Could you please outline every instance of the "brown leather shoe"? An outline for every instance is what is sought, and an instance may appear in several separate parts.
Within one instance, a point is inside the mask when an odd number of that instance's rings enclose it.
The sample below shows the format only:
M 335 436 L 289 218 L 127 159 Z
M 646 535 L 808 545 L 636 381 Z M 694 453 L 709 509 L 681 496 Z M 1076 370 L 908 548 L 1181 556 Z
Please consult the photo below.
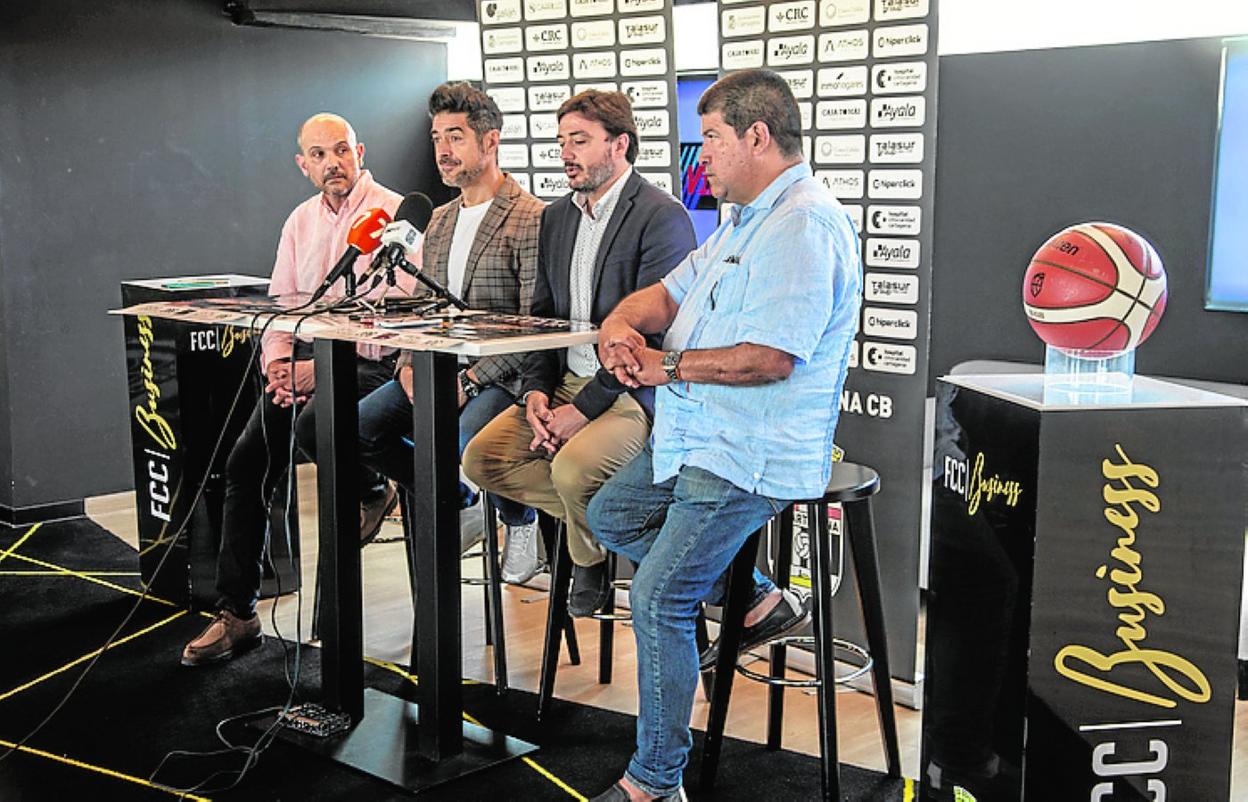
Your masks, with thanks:
M 360 533 L 361 539 L 361 546 L 366 545 L 376 538 L 386 517 L 396 508 L 398 499 L 396 485 L 391 481 L 387 481 L 385 491 L 382 495 L 361 503 Z
M 255 613 L 248 619 L 241 619 L 227 610 L 219 610 L 213 620 L 200 635 L 185 646 L 181 658 L 181 664 L 185 666 L 196 666 L 228 660 L 260 644 L 262 639 L 260 619 Z

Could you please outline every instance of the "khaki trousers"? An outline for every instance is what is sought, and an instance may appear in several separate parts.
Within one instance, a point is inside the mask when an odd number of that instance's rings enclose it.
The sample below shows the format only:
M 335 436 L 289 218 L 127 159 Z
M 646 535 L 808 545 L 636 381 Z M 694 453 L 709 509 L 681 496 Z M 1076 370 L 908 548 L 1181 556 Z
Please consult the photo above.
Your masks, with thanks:
M 462 467 L 468 478 L 482 488 L 563 520 L 567 528 L 567 544 L 572 561 L 579 566 L 593 566 L 605 559 L 606 553 L 587 526 L 586 510 L 591 497 L 608 478 L 640 452 L 649 436 L 650 422 L 641 406 L 627 393 L 622 393 L 611 407 L 579 431 L 552 456 L 543 449 L 528 450 L 534 435 L 521 406 L 508 409 L 493 419 L 469 442 L 462 456 Z M 556 389 L 550 405 L 552 409 L 569 402 L 589 380 L 567 373 Z

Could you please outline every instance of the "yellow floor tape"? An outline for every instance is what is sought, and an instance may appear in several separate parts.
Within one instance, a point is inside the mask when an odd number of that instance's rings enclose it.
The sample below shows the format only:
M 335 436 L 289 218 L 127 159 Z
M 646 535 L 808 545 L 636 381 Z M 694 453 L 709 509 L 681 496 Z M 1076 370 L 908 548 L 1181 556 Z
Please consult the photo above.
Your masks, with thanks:
M 26 746 L 16 748 L 19 752 L 33 755 L 78 768 L 94 772 L 167 793 L 182 799 L 191 800 L 195 802 L 211 802 L 208 798 L 171 790 L 146 780 L 103 767 L 94 765 L 65 756 L 52 753 Z M 0 739 L 0 747 L 13 748 L 15 744 Z
M 21 536 L 12 546 L 0 553 L 0 562 L 13 553 L 17 548 L 28 539 L 41 527 L 42 523 L 37 523 Z

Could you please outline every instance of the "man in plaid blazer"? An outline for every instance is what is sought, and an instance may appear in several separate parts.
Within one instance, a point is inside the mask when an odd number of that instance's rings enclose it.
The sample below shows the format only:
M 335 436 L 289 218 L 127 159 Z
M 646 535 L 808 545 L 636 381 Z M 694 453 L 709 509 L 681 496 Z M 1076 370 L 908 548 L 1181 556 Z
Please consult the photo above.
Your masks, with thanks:
M 464 82 L 439 85 L 430 98 L 431 132 L 439 173 L 444 183 L 461 189 L 460 197 L 435 209 L 424 234 L 422 269 L 474 309 L 516 314 L 529 314 L 535 280 L 540 219 L 544 204 L 500 170 L 497 161 L 502 116 L 492 98 Z M 409 359 L 400 357 L 395 378 L 359 402 L 361 460 L 410 490 L 413 486 L 412 407 L 412 370 Z M 524 356 L 518 354 L 488 356 L 463 364 L 459 373 L 460 449 L 493 417 L 513 404 Z M 535 512 L 513 502 L 498 498 L 499 515 L 509 526 L 535 529 Z M 473 491 L 461 483 L 461 506 L 472 505 Z

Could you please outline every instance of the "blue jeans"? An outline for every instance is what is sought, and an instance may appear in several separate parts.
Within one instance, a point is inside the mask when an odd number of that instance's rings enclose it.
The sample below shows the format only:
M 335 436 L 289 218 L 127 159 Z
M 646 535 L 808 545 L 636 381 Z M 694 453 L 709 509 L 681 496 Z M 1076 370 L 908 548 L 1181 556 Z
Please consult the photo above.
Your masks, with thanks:
M 699 602 L 722 598 L 723 576 L 747 538 L 788 503 L 747 492 L 706 470 L 685 466 L 676 477 L 654 485 L 650 446 L 608 480 L 588 505 L 588 523 L 601 544 L 638 565 L 629 593 L 636 642 L 639 697 L 636 748 L 625 775 L 642 791 L 661 797 L 675 792 L 680 787 L 692 740 L 689 723 L 700 671 L 694 628 Z M 755 601 L 775 589 L 772 583 L 756 571 Z
M 410 492 L 414 485 L 414 449 L 411 441 L 413 408 L 402 386 L 392 379 L 361 400 L 359 406 L 360 462 L 390 478 Z M 488 385 L 460 409 L 458 446 L 461 455 L 468 442 L 491 420 L 514 403 L 511 395 L 495 385 Z M 510 526 L 535 521 L 536 512 L 507 499 L 491 496 L 502 520 Z M 471 505 L 472 490 L 460 481 L 461 507 Z

